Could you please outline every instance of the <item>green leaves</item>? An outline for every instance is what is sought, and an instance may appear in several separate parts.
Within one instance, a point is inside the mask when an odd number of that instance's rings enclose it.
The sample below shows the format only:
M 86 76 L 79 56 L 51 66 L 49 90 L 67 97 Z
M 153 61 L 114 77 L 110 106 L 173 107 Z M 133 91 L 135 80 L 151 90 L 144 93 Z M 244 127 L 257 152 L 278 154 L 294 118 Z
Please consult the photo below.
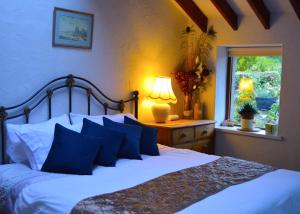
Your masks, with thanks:
M 245 104 L 241 106 L 240 110 L 237 112 L 243 117 L 241 118 L 248 119 L 253 119 L 254 115 L 258 113 L 256 107 L 250 103 L 245 103 Z
M 241 71 L 249 72 L 254 71 L 263 72 L 268 71 L 281 70 L 281 56 L 242 56 L 237 58 L 237 62 L 236 67 L 237 71 L 243 72 Z

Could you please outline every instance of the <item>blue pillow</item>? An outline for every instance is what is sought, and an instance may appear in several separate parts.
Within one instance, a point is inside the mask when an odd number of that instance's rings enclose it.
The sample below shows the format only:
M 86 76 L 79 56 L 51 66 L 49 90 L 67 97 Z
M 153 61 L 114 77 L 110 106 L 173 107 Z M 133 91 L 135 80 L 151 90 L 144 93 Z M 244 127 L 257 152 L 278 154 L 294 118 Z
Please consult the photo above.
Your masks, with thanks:
M 140 143 L 140 153 L 143 154 L 154 156 L 159 156 L 159 150 L 157 144 L 157 129 L 155 128 L 150 127 L 143 124 L 126 116 L 124 118 L 124 123 L 126 124 L 140 126 L 142 129 L 142 133 Z
M 101 145 L 99 143 L 99 139 L 83 135 L 74 131 L 68 129 L 56 123 L 55 128 L 54 139 L 49 153 L 45 162 L 42 167 L 42 171 L 60 173 L 71 174 L 88 175 L 92 174 L 93 167 L 93 163 L 98 152 L 101 148 Z
M 100 151 L 98 153 L 94 162 L 95 164 L 105 166 L 115 166 L 116 164 L 118 152 L 119 152 L 121 145 L 125 139 L 125 134 L 120 133 L 116 131 L 111 130 L 103 126 L 93 122 L 85 118 L 83 120 L 83 126 L 81 132 L 81 134 L 94 137 L 99 138 L 102 147 Z
M 118 156 L 119 158 L 134 159 L 142 160 L 140 153 L 140 141 L 142 130 L 142 128 L 138 126 L 130 125 L 119 123 L 112 121 L 111 120 L 104 117 L 103 120 L 104 126 L 112 130 L 117 131 L 126 135 L 125 139 L 122 144 L 119 151 Z

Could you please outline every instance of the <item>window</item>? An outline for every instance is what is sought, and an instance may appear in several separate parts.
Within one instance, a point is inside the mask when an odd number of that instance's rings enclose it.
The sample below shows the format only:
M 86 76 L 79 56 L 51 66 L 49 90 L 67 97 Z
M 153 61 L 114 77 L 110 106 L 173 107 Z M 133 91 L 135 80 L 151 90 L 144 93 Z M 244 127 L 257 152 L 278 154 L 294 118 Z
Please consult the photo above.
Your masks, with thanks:
M 273 123 L 278 123 L 279 118 L 280 98 L 282 64 L 282 51 L 281 47 L 269 47 L 263 48 L 229 48 L 228 57 L 228 77 L 227 79 L 228 83 L 227 102 L 227 116 L 234 121 L 236 125 L 240 125 L 240 116 L 237 112 L 243 104 L 249 102 L 256 106 L 258 113 L 255 117 L 255 121 L 256 127 L 265 128 L 265 124 L 270 122 Z

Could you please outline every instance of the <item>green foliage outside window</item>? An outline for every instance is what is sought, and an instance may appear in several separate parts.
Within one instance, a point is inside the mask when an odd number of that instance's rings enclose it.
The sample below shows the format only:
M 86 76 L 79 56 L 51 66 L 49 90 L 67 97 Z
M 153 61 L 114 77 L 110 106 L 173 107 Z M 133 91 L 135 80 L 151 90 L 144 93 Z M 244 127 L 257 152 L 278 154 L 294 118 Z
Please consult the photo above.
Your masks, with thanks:
M 265 123 L 270 122 L 275 123 L 278 121 L 279 115 L 280 89 L 281 84 L 282 56 L 243 56 L 241 57 L 236 57 L 236 61 L 234 69 L 234 92 L 233 119 L 235 123 L 240 123 L 240 116 L 238 113 L 238 111 L 242 105 L 246 103 L 250 103 L 255 106 L 260 107 L 258 113 L 255 118 L 256 126 L 264 129 Z M 253 83 L 253 89 L 254 89 L 252 93 L 245 91 L 239 89 L 240 82 L 242 78 L 247 79 L 251 79 Z M 267 109 L 266 106 L 267 102 L 269 103 Z

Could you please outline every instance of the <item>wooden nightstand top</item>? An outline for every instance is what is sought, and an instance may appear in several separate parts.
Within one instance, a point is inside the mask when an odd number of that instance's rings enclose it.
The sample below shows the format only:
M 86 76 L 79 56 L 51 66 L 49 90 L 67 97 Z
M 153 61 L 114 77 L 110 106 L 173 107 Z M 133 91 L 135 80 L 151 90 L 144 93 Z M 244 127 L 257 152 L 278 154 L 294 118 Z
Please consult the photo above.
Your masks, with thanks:
M 152 122 L 147 121 L 147 122 L 142 121 L 143 124 L 148 125 L 153 127 L 162 128 L 174 129 L 179 128 L 189 127 L 205 125 L 213 124 L 216 122 L 212 120 L 191 120 L 179 119 L 181 120 L 172 121 L 168 121 L 165 123 L 155 123 L 154 121 Z

